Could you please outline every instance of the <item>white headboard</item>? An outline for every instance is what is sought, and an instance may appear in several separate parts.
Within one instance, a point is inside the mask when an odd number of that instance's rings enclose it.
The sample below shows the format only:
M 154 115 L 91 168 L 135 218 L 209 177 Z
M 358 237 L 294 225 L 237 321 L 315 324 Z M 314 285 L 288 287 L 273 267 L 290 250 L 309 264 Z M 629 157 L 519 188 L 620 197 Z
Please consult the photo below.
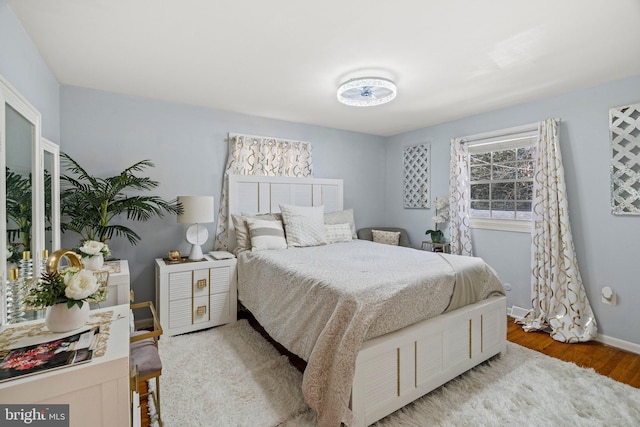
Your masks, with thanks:
M 325 212 L 329 212 L 343 210 L 343 179 L 277 177 L 237 175 L 229 175 L 229 211 L 227 228 L 228 232 L 229 245 L 231 249 L 235 248 L 235 231 L 231 218 L 231 214 L 258 213 L 275 213 L 280 212 L 279 204 L 285 204 L 303 206 L 317 206 L 324 205 Z

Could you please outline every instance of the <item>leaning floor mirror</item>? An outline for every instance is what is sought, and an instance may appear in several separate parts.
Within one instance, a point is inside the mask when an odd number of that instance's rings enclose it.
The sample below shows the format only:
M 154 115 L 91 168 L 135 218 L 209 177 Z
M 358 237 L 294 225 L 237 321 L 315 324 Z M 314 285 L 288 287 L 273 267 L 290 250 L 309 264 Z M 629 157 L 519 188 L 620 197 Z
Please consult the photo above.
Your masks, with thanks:
M 10 83 L 0 76 L 0 165 L 6 172 L 0 175 L 0 208 L 6 220 L 0 222 L 0 231 L 5 235 L 5 244 L 0 245 L 0 256 L 6 261 L 0 263 L 0 276 L 2 303 L 0 307 L 2 324 L 13 323 L 40 317 L 41 313 L 24 311 L 24 297 L 30 281 L 37 280 L 47 253 L 59 247 L 59 151 L 57 145 L 41 139 L 41 115 Z

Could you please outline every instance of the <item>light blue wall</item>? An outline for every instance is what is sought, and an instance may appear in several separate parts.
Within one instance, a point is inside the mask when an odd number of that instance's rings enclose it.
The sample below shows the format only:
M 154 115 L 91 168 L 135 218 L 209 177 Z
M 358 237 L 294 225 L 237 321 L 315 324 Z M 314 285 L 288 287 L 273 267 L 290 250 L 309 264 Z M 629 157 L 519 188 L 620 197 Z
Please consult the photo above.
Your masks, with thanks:
M 62 140 L 61 150 L 70 155 L 86 169 L 97 176 L 110 176 L 139 160 L 150 159 L 157 165 L 147 173 L 150 177 L 160 182 L 160 187 L 154 193 L 166 199 L 172 199 L 179 195 L 214 195 L 217 210 L 221 194 L 223 172 L 227 157 L 227 132 L 253 134 L 311 141 L 313 145 L 314 176 L 328 178 L 344 178 L 345 208 L 354 207 L 357 226 L 382 223 L 384 219 L 384 195 L 379 190 L 385 188 L 385 138 L 327 128 L 278 121 L 184 105 L 150 100 L 73 87 L 63 86 L 61 92 L 62 120 L 61 124 Z M 165 256 L 168 250 L 177 248 L 187 253 L 189 246 L 184 240 L 185 225 L 176 223 L 175 216 L 133 225 L 142 239 L 141 243 L 132 248 L 124 238 L 115 239 L 109 243 L 115 256 L 129 261 L 133 288 L 139 301 L 154 299 L 154 258 Z M 68 232 L 63 238 L 63 247 L 77 244 L 78 234 Z M 202 250 L 211 251 L 213 244 L 211 237 Z M 208 224 L 210 237 L 214 235 L 214 224 Z
M 599 324 L 599 332 L 608 336 L 640 344 L 640 311 L 637 306 L 640 296 L 640 216 L 614 216 L 610 214 L 610 152 L 608 126 L 609 108 L 640 102 L 640 75 L 607 84 L 458 120 L 391 137 L 387 142 L 387 223 L 407 227 L 412 240 L 418 243 L 424 239 L 424 231 L 433 226 L 432 218 L 434 210 L 410 210 L 402 208 L 402 152 L 404 147 L 430 142 L 432 151 L 431 167 L 432 195 L 448 194 L 449 146 L 451 138 L 501 129 L 535 122 L 554 117 L 561 119 L 560 142 L 566 177 L 571 224 L 581 273 L 591 304 Z M 472 235 L 476 253 L 496 269 L 503 281 L 511 283 L 514 287 L 508 294 L 509 305 L 531 307 L 529 274 L 530 238 L 528 234 L 482 230 L 473 230 Z M 601 304 L 600 293 L 603 286 L 611 286 L 618 295 L 618 306 Z
M 55 143 L 60 143 L 60 95 L 59 84 L 9 6 L 5 0 L 0 0 L 0 74 L 28 101 L 42 114 L 42 135 Z
M 156 194 L 169 199 L 182 194 L 213 194 L 218 202 L 226 151 L 227 131 L 310 140 L 314 146 L 315 175 L 319 177 L 341 177 L 345 179 L 345 207 L 355 207 L 357 226 L 388 224 L 407 228 L 415 245 L 424 240 L 424 230 L 432 227 L 433 211 L 402 209 L 402 151 L 404 147 L 428 142 L 432 144 L 432 194 L 441 195 L 448 193 L 449 143 L 451 138 L 534 122 L 550 117 L 562 118 L 560 136 L 568 189 L 573 235 L 584 282 L 602 334 L 640 344 L 640 312 L 633 304 L 640 299 L 640 268 L 637 263 L 640 250 L 640 217 L 610 216 L 608 111 L 611 107 L 640 102 L 640 76 L 455 121 L 387 138 L 265 119 L 70 87 L 61 88 L 5 0 L 0 0 L 0 72 L 42 115 L 43 135 L 57 143 L 62 141 L 61 148 L 97 174 L 115 174 L 139 159 L 150 158 L 157 164 L 148 174 L 162 183 Z M 153 299 L 153 258 L 163 255 L 170 248 L 187 249 L 182 227 L 173 217 L 142 223 L 137 229 L 143 242 L 134 248 L 121 239 L 111 242 L 115 255 L 130 260 L 132 284 L 138 300 Z M 472 234 L 478 254 L 495 267 L 503 280 L 513 284 L 513 290 L 508 293 L 509 303 L 529 307 L 529 235 L 475 229 Z M 609 285 L 618 293 L 618 306 L 606 306 L 599 301 L 600 288 Z M 62 240 L 66 246 L 76 244 L 76 237 L 69 235 Z

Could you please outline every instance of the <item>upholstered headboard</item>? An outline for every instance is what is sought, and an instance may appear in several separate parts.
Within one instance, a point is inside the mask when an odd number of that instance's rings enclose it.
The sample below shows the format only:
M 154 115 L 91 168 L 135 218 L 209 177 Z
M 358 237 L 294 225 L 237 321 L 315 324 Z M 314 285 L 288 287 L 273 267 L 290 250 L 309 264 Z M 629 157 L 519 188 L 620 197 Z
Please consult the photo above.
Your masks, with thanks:
M 275 177 L 238 175 L 229 175 L 229 212 L 227 225 L 228 229 L 229 249 L 233 250 L 236 244 L 235 231 L 231 218 L 231 214 L 275 213 L 280 212 L 279 204 L 284 204 L 302 206 L 317 206 L 324 205 L 325 212 L 339 211 L 343 209 L 343 179 Z

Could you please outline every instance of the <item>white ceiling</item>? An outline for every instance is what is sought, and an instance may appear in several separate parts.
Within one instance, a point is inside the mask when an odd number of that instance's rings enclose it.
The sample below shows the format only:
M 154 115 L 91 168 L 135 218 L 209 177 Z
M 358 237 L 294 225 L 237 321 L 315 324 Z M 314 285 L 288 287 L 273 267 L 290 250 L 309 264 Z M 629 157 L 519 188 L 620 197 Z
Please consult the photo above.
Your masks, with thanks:
M 7 0 L 60 83 L 247 114 L 387 136 L 478 113 L 633 75 L 640 75 L 640 0 L 384 0 L 327 0 L 312 2 L 301 0 L 55 0 Z M 337 102 L 336 87 L 349 78 L 378 75 L 396 81 L 399 96 L 387 105 L 366 108 L 348 107 Z

